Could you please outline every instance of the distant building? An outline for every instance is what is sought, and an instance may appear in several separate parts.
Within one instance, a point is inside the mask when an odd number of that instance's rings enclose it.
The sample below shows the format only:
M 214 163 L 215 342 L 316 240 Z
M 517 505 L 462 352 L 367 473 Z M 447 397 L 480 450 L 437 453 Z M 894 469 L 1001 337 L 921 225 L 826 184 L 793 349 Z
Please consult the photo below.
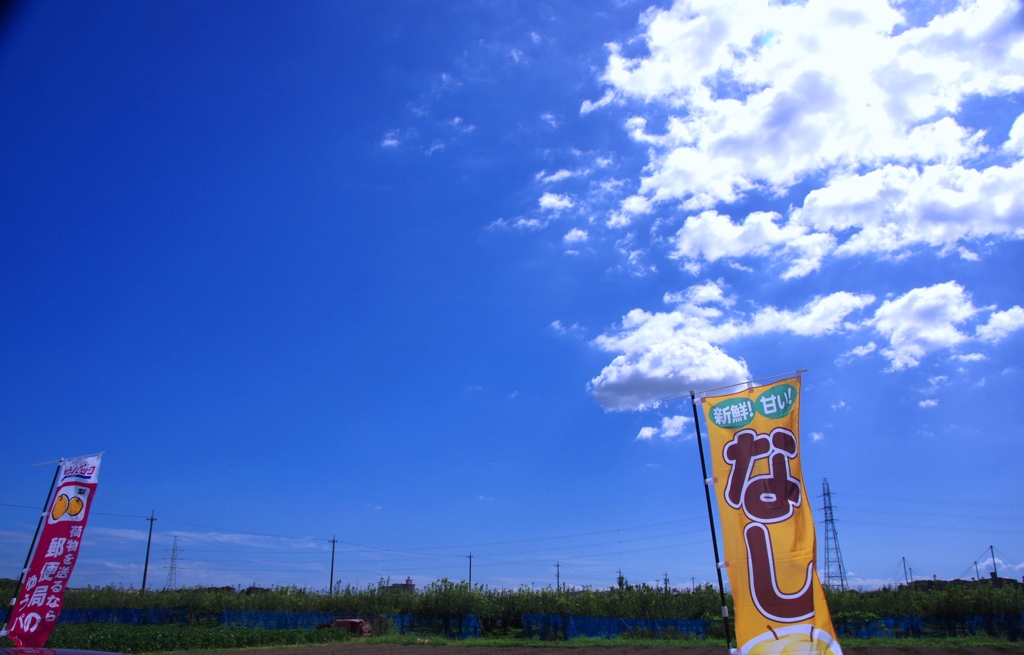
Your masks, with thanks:
M 404 583 L 397 583 L 390 585 L 390 588 L 395 590 L 409 592 L 415 592 L 416 587 L 413 582 L 411 577 L 407 577 L 406 582 Z

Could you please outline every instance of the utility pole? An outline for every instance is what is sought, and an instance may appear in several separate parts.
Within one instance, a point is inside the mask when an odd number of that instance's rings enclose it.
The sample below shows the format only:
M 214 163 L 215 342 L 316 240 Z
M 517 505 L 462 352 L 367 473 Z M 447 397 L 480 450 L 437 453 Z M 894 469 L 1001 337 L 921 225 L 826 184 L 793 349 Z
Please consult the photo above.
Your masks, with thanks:
M 155 516 L 155 510 L 151 510 L 151 516 L 145 520 L 149 521 L 149 529 L 146 552 L 143 577 L 142 582 L 142 586 L 140 591 L 140 595 L 145 593 L 147 581 L 148 567 L 153 529 L 153 524 L 156 519 Z
M 669 592 L 668 593 L 669 585 L 669 578 L 667 572 L 665 572 L 664 575 L 664 593 L 666 597 L 668 596 Z
M 471 552 L 467 557 L 469 561 L 469 587 L 472 591 L 472 562 L 473 556 Z
M 331 563 L 330 572 L 330 580 L 329 593 L 332 597 L 334 594 L 334 581 L 333 577 L 334 573 L 335 553 L 335 546 L 337 542 L 336 535 L 332 535 L 332 540 L 330 540 L 332 547 Z
M 907 576 L 907 569 L 905 557 L 901 559 L 905 576 L 905 582 L 909 587 L 909 580 Z
M 994 547 L 990 544 L 990 551 L 992 558 L 993 572 L 994 578 L 998 578 L 998 574 L 996 566 L 996 562 L 994 552 Z
M 561 589 L 560 578 L 560 563 L 556 561 L 556 592 L 560 593 Z
M 695 576 L 691 576 L 691 592 L 695 594 Z
M 978 563 L 976 560 L 974 563 L 976 570 L 976 580 L 980 580 L 980 574 L 979 570 Z
M 910 572 L 910 581 L 913 582 L 914 578 L 913 574 L 913 570 L 911 566 L 909 570 Z

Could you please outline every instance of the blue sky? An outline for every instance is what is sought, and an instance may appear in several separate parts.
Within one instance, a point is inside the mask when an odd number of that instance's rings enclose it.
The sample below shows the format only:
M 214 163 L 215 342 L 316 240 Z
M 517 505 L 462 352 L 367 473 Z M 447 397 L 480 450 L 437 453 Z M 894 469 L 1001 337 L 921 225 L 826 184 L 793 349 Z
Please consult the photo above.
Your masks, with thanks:
M 969 577 L 994 543 L 1001 575 L 1024 576 L 1020 426 L 1013 419 L 1023 371 L 1021 258 L 1024 253 L 1024 44 L 1019 7 L 1013 2 L 879 2 L 694 2 L 394 3 L 26 3 L 9 17 L 0 42 L 0 423 L 6 455 L 0 463 L 0 575 L 15 576 L 52 472 L 34 463 L 104 450 L 101 486 L 75 583 L 140 585 L 148 512 L 157 514 L 150 581 L 163 585 L 172 537 L 179 536 L 179 584 L 327 585 L 331 535 L 339 539 L 335 577 L 361 585 L 379 579 L 465 579 L 471 551 L 474 583 L 553 585 L 557 561 L 566 584 L 609 586 L 620 568 L 631 581 L 712 581 L 714 571 L 689 404 L 662 400 L 682 392 L 804 368 L 803 445 L 805 482 L 814 496 L 827 476 L 835 496 L 840 543 L 853 586 L 872 587 L 902 578 L 901 557 L 921 576 Z

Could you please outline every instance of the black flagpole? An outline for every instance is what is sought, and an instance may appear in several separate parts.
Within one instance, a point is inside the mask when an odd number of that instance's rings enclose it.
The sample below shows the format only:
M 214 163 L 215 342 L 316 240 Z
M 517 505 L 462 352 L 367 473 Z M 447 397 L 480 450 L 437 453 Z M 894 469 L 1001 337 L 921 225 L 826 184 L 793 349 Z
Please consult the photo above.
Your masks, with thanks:
M 46 515 L 49 510 L 56 482 L 65 460 L 61 459 L 58 463 L 54 475 L 49 492 L 45 503 L 22 570 L 19 576 L 15 591 L 9 604 L 0 634 L 7 634 L 9 622 L 24 580 L 27 571 L 30 565 L 32 556 L 34 552 L 39 533 Z
M 713 480 L 708 477 L 705 457 L 703 449 L 695 392 L 691 391 L 690 396 L 692 406 L 705 490 L 708 514 L 714 551 L 720 596 L 724 630 L 727 649 L 731 651 L 731 640 L 728 617 L 728 609 L 725 598 L 722 570 L 712 509 L 712 503 L 710 489 Z

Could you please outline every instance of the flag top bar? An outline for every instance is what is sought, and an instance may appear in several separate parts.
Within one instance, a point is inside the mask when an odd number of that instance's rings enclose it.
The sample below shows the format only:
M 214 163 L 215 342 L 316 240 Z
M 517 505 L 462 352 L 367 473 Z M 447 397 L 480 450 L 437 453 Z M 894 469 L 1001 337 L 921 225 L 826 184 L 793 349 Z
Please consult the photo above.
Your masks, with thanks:
M 805 367 L 792 373 L 784 373 L 755 379 L 747 380 L 701 391 L 691 391 L 685 394 L 664 399 L 660 402 L 669 402 L 688 397 L 692 398 L 696 396 L 699 397 L 697 403 L 709 392 L 717 391 L 743 385 L 751 386 L 754 382 L 760 382 L 771 379 L 779 379 L 794 375 L 798 376 L 808 371 Z

